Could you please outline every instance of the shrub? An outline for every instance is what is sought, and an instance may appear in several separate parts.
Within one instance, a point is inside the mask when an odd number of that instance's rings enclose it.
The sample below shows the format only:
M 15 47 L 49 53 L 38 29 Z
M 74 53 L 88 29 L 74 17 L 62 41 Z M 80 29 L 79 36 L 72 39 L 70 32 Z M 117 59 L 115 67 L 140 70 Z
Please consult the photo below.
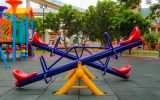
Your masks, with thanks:
M 144 37 L 145 41 L 149 42 L 151 45 L 152 49 L 154 49 L 157 43 L 159 38 L 158 35 L 159 34 L 145 34 Z

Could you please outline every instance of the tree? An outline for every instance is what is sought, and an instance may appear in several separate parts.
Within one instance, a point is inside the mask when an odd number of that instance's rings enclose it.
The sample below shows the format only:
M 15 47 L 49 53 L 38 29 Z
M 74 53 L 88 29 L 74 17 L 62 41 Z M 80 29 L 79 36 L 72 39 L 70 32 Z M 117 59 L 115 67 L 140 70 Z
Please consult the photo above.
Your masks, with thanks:
M 129 8 L 133 9 L 140 5 L 141 1 L 142 0 L 119 0 L 117 1 L 121 4 L 123 4 L 128 8 Z
M 149 33 L 149 28 L 150 22 L 145 20 L 140 14 L 136 14 L 131 11 L 132 10 L 126 9 L 127 8 L 123 5 L 117 4 L 118 3 L 109 0 L 105 0 L 103 1 L 98 1 L 97 5 L 96 7 L 92 6 L 90 6 L 87 10 L 85 15 L 86 23 L 87 32 L 89 36 L 89 39 L 93 41 L 97 39 L 101 41 L 101 43 L 105 45 L 104 32 L 108 32 L 110 35 L 112 40 L 116 39 L 117 40 L 119 41 L 120 39 L 120 37 L 124 37 L 128 38 L 131 32 L 135 26 L 139 26 L 142 34 L 145 33 Z
M 86 10 L 85 18 L 86 16 L 85 20 L 86 26 L 85 24 L 86 30 L 85 30 L 89 36 L 89 39 L 92 41 L 98 40 L 100 41 L 102 45 L 106 45 L 106 44 L 104 36 L 104 32 L 109 32 L 110 34 L 109 26 L 111 25 L 111 21 L 110 21 L 112 16 L 115 16 L 117 12 L 116 11 L 117 3 L 109 0 L 106 0 L 102 1 L 98 1 L 97 5 L 95 6 L 97 7 L 91 6 Z
M 78 24 L 80 13 L 77 9 L 75 9 L 70 5 L 65 5 L 61 7 L 57 16 L 59 18 L 59 22 L 61 20 L 65 24 L 63 29 L 66 30 L 68 30 L 68 32 L 67 36 L 69 37 L 73 35 L 74 34 L 76 34 L 79 30 L 79 24 Z
M 148 34 L 149 33 L 150 21 L 148 20 L 146 20 L 139 14 L 131 12 L 133 11 L 127 10 L 123 12 L 118 15 L 117 14 L 117 18 L 120 18 L 121 21 L 117 22 L 119 26 L 119 31 L 121 35 L 122 36 L 127 38 L 129 37 L 131 32 L 135 26 L 138 26 L 139 27 L 141 31 L 141 35 L 146 34 L 144 33 Z
M 76 9 L 75 9 L 70 5 L 65 5 L 61 7 L 57 16 L 58 17 L 61 24 L 61 26 L 63 30 L 64 30 L 66 34 L 63 34 L 64 36 L 63 40 L 66 47 L 66 36 L 69 37 L 70 37 L 75 34 L 77 34 L 80 30 L 79 26 L 80 16 L 80 12 Z M 62 25 L 63 22 L 64 25 Z
M 43 33 L 43 29 L 42 31 L 43 27 L 43 21 L 41 17 L 38 17 L 34 19 L 34 25 L 35 23 L 34 27 L 35 25 L 35 31 L 39 33 L 39 35 L 42 35 Z
M 86 11 L 86 12 L 82 18 L 81 24 L 81 28 L 83 33 L 80 35 L 82 35 L 81 38 L 82 41 L 81 42 L 82 44 L 86 44 L 84 43 L 87 42 L 88 39 L 92 41 L 95 41 L 97 38 L 95 33 L 99 31 L 97 23 L 97 19 L 96 16 L 97 18 L 96 14 L 96 10 L 94 6 L 90 6 Z
M 160 25 L 160 3 L 157 3 L 150 6 L 150 8 L 151 12 L 148 17 L 150 18 L 148 19 L 154 20 L 156 24 Z
M 149 29 L 150 23 L 149 21 L 144 19 L 140 14 L 136 14 L 134 13 L 129 9 L 128 9 L 123 5 L 118 4 L 115 2 L 109 0 L 105 0 L 103 1 L 98 1 L 98 2 L 96 6 L 97 7 L 91 6 L 86 10 L 85 19 L 87 21 L 83 21 L 87 24 L 85 24 L 87 35 L 89 35 L 89 39 L 93 41 L 97 40 L 97 39 L 102 42 L 100 43 L 103 45 L 107 44 L 105 43 L 104 32 L 108 32 L 110 35 L 112 40 L 116 39 L 118 42 L 122 36 L 123 37 L 127 38 L 129 37 L 131 32 L 135 26 L 136 26 L 140 27 L 141 33 L 141 34 L 148 33 L 149 33 Z
M 133 12 L 129 10 L 126 10 L 120 13 L 117 16 L 113 17 L 112 23 L 113 21 L 113 26 L 115 27 L 116 31 L 116 33 L 113 33 L 118 36 L 117 41 L 119 37 L 120 40 L 120 37 L 129 38 L 130 34 L 131 34 L 131 32 L 135 26 L 138 26 L 140 29 L 141 35 L 145 34 L 149 34 L 150 30 L 149 32 L 150 25 L 150 21 L 144 19 L 140 14 L 134 13 Z M 129 49 L 129 53 L 131 56 L 131 50 L 133 49 Z
M 89 41 L 89 35 L 87 31 L 89 29 L 86 28 L 87 22 L 86 23 L 86 18 L 85 14 L 80 14 L 79 23 L 79 28 L 80 32 L 78 32 L 77 36 L 79 37 L 81 41 L 80 42 L 81 45 L 84 46 L 85 46 L 87 41 Z
M 155 49 L 155 47 L 158 41 L 158 37 L 159 38 L 157 34 L 146 34 L 144 35 L 145 41 L 146 41 L 150 43 L 151 44 L 151 48 L 154 49 Z
M 99 37 L 102 44 L 102 45 L 106 45 L 106 42 L 104 36 L 104 32 L 108 32 L 110 34 L 112 41 L 113 39 L 113 38 L 111 34 L 114 32 L 111 30 L 110 31 L 110 26 L 112 26 L 112 22 L 111 21 L 113 16 L 117 15 L 117 9 L 119 9 L 118 6 L 119 5 L 115 2 L 109 0 L 105 0 L 103 1 L 98 1 L 96 8 L 97 19 L 96 17 L 97 21 L 98 19 L 97 24 L 99 28 L 98 32 L 99 31 L 100 32 L 96 35 Z
M 148 4 L 151 4 L 153 2 L 150 0 L 146 0 L 147 5 Z
M 123 32 L 121 31 L 121 27 L 123 24 L 121 23 L 124 23 L 126 19 L 123 17 L 122 16 L 125 10 L 126 11 L 127 10 L 125 6 L 123 5 L 117 5 L 117 9 L 116 12 L 117 12 L 115 16 L 112 16 L 110 22 L 111 20 L 111 26 L 110 24 L 109 29 L 111 34 L 110 35 L 112 39 L 112 40 L 116 40 L 118 43 L 123 35 Z
M 60 23 L 56 13 L 48 12 L 50 13 L 47 13 L 44 20 L 46 28 L 53 30 L 54 32 L 58 32 L 59 30 L 59 25 Z

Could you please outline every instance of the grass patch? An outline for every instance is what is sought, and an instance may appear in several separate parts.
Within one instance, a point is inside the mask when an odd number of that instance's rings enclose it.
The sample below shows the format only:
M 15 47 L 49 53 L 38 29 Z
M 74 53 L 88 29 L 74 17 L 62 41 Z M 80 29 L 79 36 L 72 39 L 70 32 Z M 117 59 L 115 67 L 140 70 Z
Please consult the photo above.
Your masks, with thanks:
M 149 56 L 148 57 L 152 56 L 153 57 L 158 57 L 159 55 L 158 51 L 156 50 L 132 50 L 131 54 L 133 55 L 129 55 L 129 50 L 127 50 L 123 52 L 123 54 L 129 56 L 127 55 L 132 56 L 147 56 L 145 57 Z

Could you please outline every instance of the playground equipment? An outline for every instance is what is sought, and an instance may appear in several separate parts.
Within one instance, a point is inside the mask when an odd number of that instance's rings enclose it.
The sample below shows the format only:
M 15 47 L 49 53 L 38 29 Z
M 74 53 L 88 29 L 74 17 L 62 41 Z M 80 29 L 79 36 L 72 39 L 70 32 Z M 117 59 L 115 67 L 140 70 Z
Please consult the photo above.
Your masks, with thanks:
M 8 63 L 7 63 L 6 58 L 4 57 L 4 53 L 2 52 L 2 49 L 0 45 L 0 60 L 2 60 L 4 62 L 6 68 L 9 68 L 9 66 Z M 1 44 L 0 44 L 1 45 Z
M 29 40 L 29 26 L 30 28 L 32 31 L 32 37 L 33 39 L 34 29 L 34 14 L 31 7 L 25 8 L 17 8 L 17 6 L 23 3 L 21 0 L 6 0 L 6 3 L 10 4 L 12 6 L 8 9 L 4 6 L 0 6 L 0 27 L 1 31 L 0 38 L 0 43 L 2 44 L 6 44 L 6 50 L 7 58 L 9 58 L 9 55 L 12 54 L 12 60 L 15 61 L 16 61 L 16 45 L 18 45 L 19 46 L 21 51 L 20 52 L 20 57 L 22 60 L 25 56 L 27 59 L 28 55 Z M 6 12 L 2 12 L 5 10 L 3 9 L 7 9 Z M 31 23 L 30 27 L 29 24 L 29 23 L 30 21 Z M 25 45 L 25 49 L 24 47 Z M 31 49 L 33 49 L 32 47 Z M 9 46 L 10 45 L 12 46 Z
M 57 48 L 58 44 L 59 40 L 60 42 L 60 37 L 58 38 L 54 48 L 50 47 L 35 36 L 32 42 L 32 45 L 37 47 L 48 51 L 52 53 L 51 54 L 52 57 L 54 53 L 55 54 L 62 56 L 54 62 L 51 66 L 47 66 L 47 65 L 43 57 L 44 56 L 40 56 L 40 61 L 42 66 L 43 72 L 37 74 L 33 74 L 36 72 L 34 72 L 30 74 L 26 74 L 24 75 L 25 72 L 18 70 L 16 70 L 13 72 L 15 77 L 17 80 L 16 85 L 17 87 L 21 87 L 35 82 L 40 80 L 44 79 L 46 83 L 49 83 L 51 80 L 51 76 L 56 75 L 69 70 L 76 68 L 79 61 L 82 65 L 88 65 L 94 68 L 98 69 L 102 71 L 104 75 L 107 73 L 109 73 L 118 76 L 122 78 L 127 79 L 129 78 L 129 74 L 128 74 L 131 69 L 131 66 L 128 65 L 124 67 L 120 68 L 109 67 L 108 65 L 110 58 L 111 55 L 115 54 L 115 55 L 120 52 L 134 47 L 142 44 L 144 40 L 140 37 L 140 32 L 138 27 L 135 27 L 131 34 L 129 39 L 124 41 L 120 42 L 120 45 L 115 47 L 112 46 L 108 33 L 105 33 L 106 43 L 109 46 L 107 47 L 93 47 L 75 46 L 73 47 L 66 52 Z M 64 57 L 75 61 L 73 61 L 55 68 L 51 68 Z M 98 52 L 94 54 L 93 54 L 86 48 L 100 48 L 105 50 L 103 50 Z M 82 56 L 84 51 L 85 50 L 91 54 L 91 55 L 84 57 Z M 79 55 L 76 49 L 80 49 L 81 48 L 82 50 Z M 69 53 L 73 50 L 75 51 L 75 55 Z M 100 60 L 104 58 L 106 58 L 105 62 L 103 62 Z M 17 73 L 17 71 L 23 72 L 22 73 Z M 100 92 L 99 96 L 101 94 Z
M 97 88 L 97 87 L 89 78 L 89 76 L 93 78 L 93 76 L 84 66 L 83 67 L 81 62 L 80 62 L 78 62 L 78 64 L 77 68 L 73 69 L 71 72 L 70 74 L 69 72 L 68 78 L 70 78 L 61 89 L 57 92 L 54 94 L 61 95 L 59 94 L 64 94 L 71 88 L 81 88 L 79 89 L 84 88 L 88 88 L 96 95 L 105 95 L 101 90 Z M 73 86 L 79 79 L 83 81 L 87 86 Z M 85 72 L 89 72 L 90 73 L 85 73 Z
M 11 24 L 12 26 L 11 22 L 7 21 L 3 19 L 2 18 L 2 14 L 0 14 L 0 20 L 1 18 L 0 23 L 0 60 L 3 60 L 4 64 L 5 64 L 6 68 L 9 68 L 9 66 L 7 62 L 3 52 L 2 51 L 2 42 L 6 42 L 6 43 L 11 41 L 11 36 L 12 36 L 11 32 L 12 34 L 11 28 Z M 0 6 L 0 12 L 2 12 L 6 9 L 8 9 L 8 8 L 4 6 Z M 7 35 L 2 34 L 5 32 Z

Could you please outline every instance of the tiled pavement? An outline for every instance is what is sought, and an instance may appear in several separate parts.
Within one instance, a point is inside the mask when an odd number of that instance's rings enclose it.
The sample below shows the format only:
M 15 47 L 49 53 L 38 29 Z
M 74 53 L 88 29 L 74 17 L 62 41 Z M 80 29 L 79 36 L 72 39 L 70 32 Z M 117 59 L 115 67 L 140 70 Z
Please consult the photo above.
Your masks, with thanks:
M 104 77 L 101 75 L 101 71 L 88 67 L 87 68 L 98 78 L 93 80 L 96 85 L 103 91 L 108 94 L 104 96 L 97 96 L 93 95 L 91 91 L 87 89 L 71 89 L 67 94 L 58 96 L 59 95 L 54 95 L 53 92 L 56 92 L 66 81 L 64 78 L 66 74 L 67 73 L 63 73 L 59 75 L 52 77 L 53 81 L 49 84 L 45 84 L 44 80 L 29 85 L 22 88 L 18 88 L 14 86 L 15 80 L 12 74 L 12 70 L 15 68 L 23 70 L 26 72 L 30 72 L 35 71 L 39 72 L 42 70 L 40 65 L 39 60 L 34 59 L 30 59 L 25 61 L 9 62 L 11 68 L 7 69 L 5 69 L 3 64 L 4 63 L 0 62 L 0 100 L 160 100 L 160 60 L 158 59 L 153 59 L 147 60 L 138 58 L 133 60 L 134 59 L 129 59 L 125 58 L 124 60 L 112 60 L 110 63 L 111 66 L 114 66 L 121 67 L 128 64 L 132 65 L 132 69 L 130 73 L 131 76 L 129 80 L 125 80 L 115 76 L 108 74 L 107 73 Z M 54 61 L 51 60 L 47 60 L 48 64 L 50 64 Z M 68 62 L 70 60 L 63 60 L 63 65 L 65 63 L 64 62 Z M 82 82 L 78 82 L 77 84 L 83 84 Z

